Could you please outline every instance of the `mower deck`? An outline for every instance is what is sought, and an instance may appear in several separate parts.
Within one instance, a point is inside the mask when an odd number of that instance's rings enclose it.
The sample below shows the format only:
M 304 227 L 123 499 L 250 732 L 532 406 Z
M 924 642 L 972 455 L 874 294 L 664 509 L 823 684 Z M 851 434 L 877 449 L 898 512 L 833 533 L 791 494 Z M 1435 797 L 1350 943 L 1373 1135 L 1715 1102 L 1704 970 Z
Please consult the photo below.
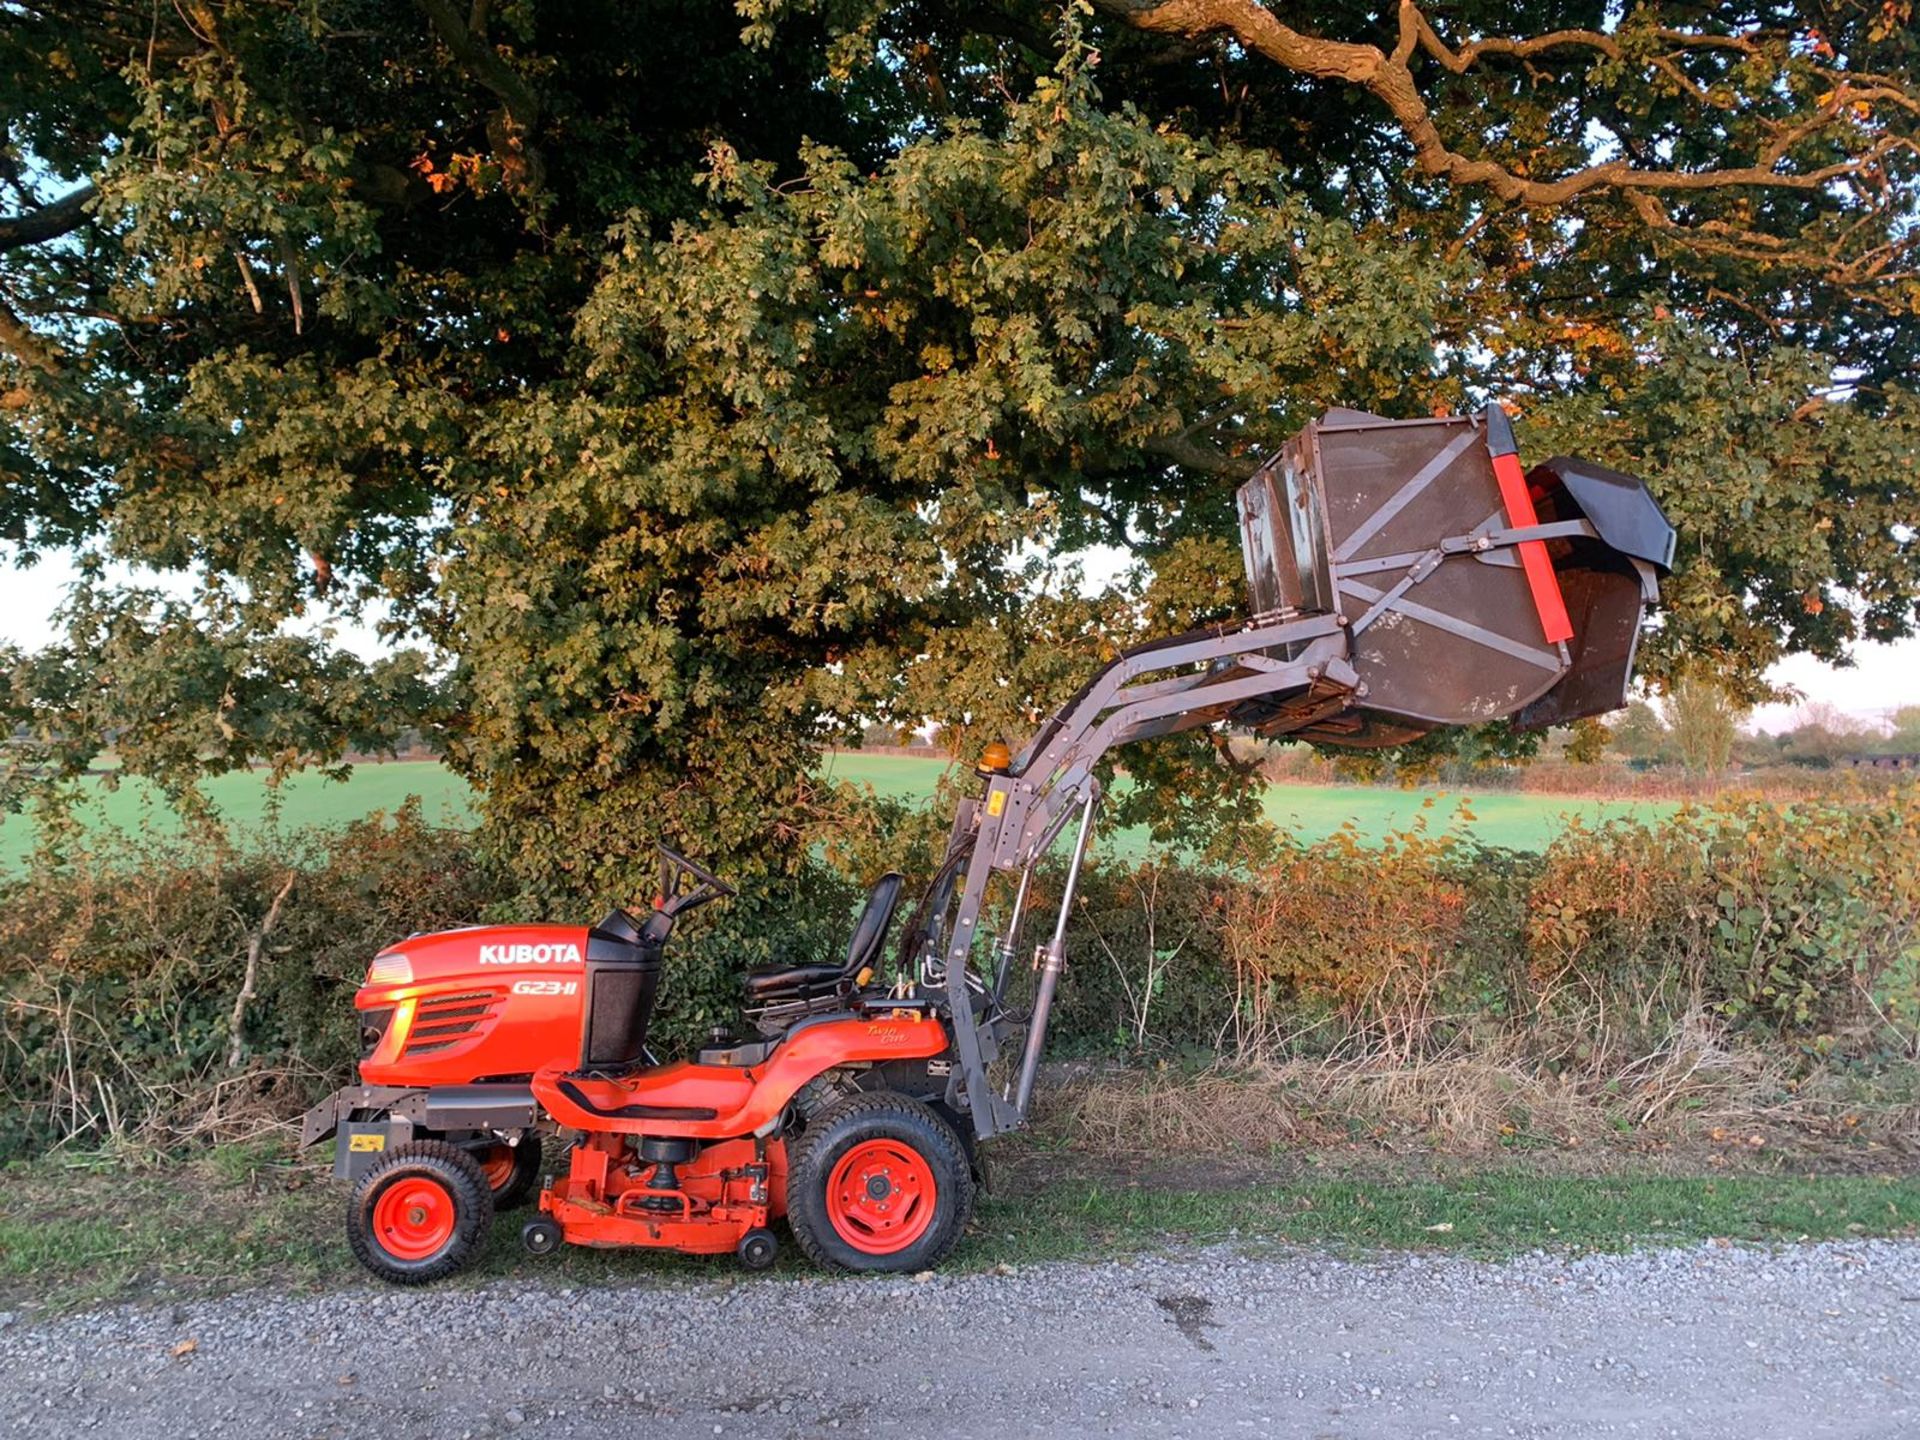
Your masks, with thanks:
M 676 1167 L 673 1186 L 658 1185 L 660 1163 L 644 1169 L 622 1166 L 623 1146 L 603 1134 L 574 1147 L 570 1173 L 553 1181 L 539 1203 L 567 1243 L 596 1247 L 641 1246 L 697 1254 L 736 1253 L 744 1240 L 786 1213 L 787 1149 L 781 1140 L 734 1139 L 706 1146 L 692 1159 Z

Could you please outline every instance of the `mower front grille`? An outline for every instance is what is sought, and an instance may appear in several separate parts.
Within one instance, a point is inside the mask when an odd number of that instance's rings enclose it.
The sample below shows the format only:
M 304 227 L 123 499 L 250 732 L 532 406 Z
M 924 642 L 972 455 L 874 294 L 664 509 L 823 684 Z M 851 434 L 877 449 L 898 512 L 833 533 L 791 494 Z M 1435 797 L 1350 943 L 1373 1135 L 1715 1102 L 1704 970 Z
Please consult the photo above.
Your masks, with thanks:
M 484 1034 L 497 1015 L 499 992 L 472 992 L 427 999 L 419 1002 L 403 1053 L 409 1057 L 442 1051 Z

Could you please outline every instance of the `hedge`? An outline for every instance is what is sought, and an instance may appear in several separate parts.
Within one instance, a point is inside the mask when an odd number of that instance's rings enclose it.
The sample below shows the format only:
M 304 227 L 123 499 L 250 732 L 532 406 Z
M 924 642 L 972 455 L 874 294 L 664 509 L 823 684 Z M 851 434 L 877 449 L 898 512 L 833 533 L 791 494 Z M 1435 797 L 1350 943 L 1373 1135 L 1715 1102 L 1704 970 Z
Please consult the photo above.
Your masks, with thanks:
M 1253 874 L 1187 867 L 1173 861 L 1089 867 L 1071 925 L 1071 964 L 1056 1014 L 1056 1053 L 1221 1054 L 1244 1063 L 1317 1056 L 1403 1061 L 1498 1042 L 1557 1066 L 1652 1053 L 1692 1017 L 1708 1014 L 1734 1038 L 1808 1065 L 1836 1053 L 1867 1065 L 1911 1061 L 1920 1014 L 1920 787 L 1903 787 L 1854 803 L 1729 798 L 1658 821 L 1571 828 L 1541 855 L 1486 849 L 1459 835 L 1399 834 L 1376 847 L 1347 832 L 1313 846 L 1286 846 Z M 115 1137 L 165 1149 L 289 1116 L 351 1072 L 351 994 L 374 950 L 412 932 L 472 921 L 534 918 L 457 833 L 433 829 L 410 811 L 246 847 L 160 842 L 44 864 L 0 885 L 0 1158 L 75 1139 Z M 845 943 L 859 887 L 820 858 L 797 883 L 711 908 L 671 955 L 657 1037 L 669 1050 L 692 1044 L 733 1015 L 742 972 L 828 953 Z M 872 870 L 888 847 L 870 836 L 861 846 L 819 852 Z M 916 869 L 925 865 L 923 824 L 912 832 Z M 235 1011 L 253 953 L 253 993 Z M 1039 879 L 1041 903 L 1060 883 L 1053 872 Z

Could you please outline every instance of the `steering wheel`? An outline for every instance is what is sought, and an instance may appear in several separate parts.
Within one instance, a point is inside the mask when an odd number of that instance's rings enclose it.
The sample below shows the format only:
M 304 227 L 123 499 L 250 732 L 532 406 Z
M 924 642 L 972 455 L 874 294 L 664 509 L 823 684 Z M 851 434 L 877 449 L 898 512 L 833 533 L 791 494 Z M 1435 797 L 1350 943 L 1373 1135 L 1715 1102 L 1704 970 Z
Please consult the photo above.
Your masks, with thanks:
M 655 910 L 671 916 L 677 916 L 712 900 L 737 896 L 737 890 L 695 862 L 662 844 L 657 847 L 661 857 L 661 878 Z

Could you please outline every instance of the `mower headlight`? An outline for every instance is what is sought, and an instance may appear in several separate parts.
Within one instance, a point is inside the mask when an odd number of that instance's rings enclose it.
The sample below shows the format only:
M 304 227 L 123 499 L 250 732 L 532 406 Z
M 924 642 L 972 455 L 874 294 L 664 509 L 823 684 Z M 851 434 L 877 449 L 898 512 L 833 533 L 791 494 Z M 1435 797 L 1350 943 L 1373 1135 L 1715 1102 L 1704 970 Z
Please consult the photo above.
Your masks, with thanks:
M 360 1012 L 360 1060 L 365 1061 L 371 1058 L 385 1036 L 386 1030 L 394 1012 L 392 1008 Z
M 383 986 L 412 983 L 413 974 L 408 956 L 402 952 L 387 952 L 376 956 L 367 974 L 365 984 L 369 986 Z

